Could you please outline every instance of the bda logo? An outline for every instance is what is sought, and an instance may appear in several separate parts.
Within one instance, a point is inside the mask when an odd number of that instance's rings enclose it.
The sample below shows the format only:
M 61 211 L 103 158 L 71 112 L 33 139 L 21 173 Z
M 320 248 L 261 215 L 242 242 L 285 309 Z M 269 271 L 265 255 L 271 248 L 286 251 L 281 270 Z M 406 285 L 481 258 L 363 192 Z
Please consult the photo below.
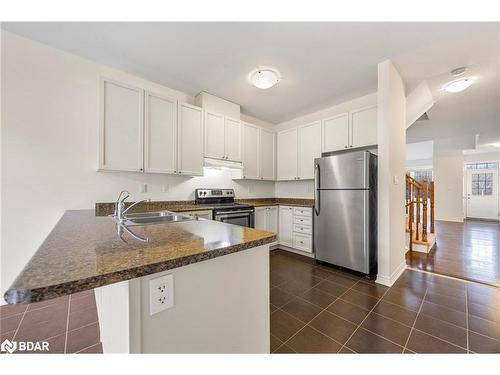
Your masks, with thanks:
M 7 339 L 5 340 L 4 340 L 0 346 L 0 350 L 4 352 L 13 353 L 17 348 L 17 342 L 15 341 L 11 341 Z

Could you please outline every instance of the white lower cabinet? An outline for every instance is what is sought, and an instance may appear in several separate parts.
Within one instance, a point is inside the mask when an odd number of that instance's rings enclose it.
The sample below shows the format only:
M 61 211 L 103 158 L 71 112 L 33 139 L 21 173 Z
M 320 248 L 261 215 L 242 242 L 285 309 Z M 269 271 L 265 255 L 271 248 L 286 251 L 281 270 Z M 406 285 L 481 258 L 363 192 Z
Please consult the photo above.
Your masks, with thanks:
M 286 246 L 293 247 L 293 207 L 287 206 L 279 206 L 279 244 Z
M 312 253 L 312 209 L 307 207 L 302 207 L 280 206 L 279 217 L 279 244 L 282 245 L 306 252 Z
M 278 206 L 270 206 L 266 207 L 255 207 L 255 229 L 263 230 L 272 232 L 277 233 L 278 231 Z

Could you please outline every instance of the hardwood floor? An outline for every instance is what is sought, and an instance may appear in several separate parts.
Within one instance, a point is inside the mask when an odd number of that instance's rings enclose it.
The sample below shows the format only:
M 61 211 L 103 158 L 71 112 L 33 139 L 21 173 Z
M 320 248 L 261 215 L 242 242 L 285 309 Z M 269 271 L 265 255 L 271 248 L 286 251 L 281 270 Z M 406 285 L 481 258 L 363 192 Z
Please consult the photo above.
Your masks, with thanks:
M 406 257 L 408 265 L 419 269 L 473 281 L 500 286 L 500 223 L 474 220 L 468 220 L 463 223 L 436 221 L 436 247 L 428 254 L 416 252 L 407 252 Z

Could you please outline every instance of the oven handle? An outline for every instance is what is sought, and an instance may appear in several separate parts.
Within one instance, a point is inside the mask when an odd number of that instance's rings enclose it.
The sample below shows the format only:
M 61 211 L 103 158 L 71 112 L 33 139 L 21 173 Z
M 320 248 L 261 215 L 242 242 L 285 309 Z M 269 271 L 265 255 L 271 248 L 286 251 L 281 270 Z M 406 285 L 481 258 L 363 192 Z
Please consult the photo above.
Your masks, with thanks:
M 222 215 L 227 216 L 233 214 L 251 213 L 255 212 L 253 211 L 255 210 L 237 210 L 235 211 L 229 211 L 217 212 L 216 211 L 215 216 L 220 216 Z

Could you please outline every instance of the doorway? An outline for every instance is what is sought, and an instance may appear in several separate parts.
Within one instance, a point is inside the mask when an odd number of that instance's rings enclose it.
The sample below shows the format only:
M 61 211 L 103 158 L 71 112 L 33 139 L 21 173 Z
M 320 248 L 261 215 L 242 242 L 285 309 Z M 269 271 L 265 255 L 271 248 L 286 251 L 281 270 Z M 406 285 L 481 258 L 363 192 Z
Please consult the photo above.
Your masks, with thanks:
M 483 163 L 474 163 L 466 164 L 466 217 L 470 219 L 499 220 L 499 200 L 498 191 L 499 175 L 498 162 L 485 162 Z

